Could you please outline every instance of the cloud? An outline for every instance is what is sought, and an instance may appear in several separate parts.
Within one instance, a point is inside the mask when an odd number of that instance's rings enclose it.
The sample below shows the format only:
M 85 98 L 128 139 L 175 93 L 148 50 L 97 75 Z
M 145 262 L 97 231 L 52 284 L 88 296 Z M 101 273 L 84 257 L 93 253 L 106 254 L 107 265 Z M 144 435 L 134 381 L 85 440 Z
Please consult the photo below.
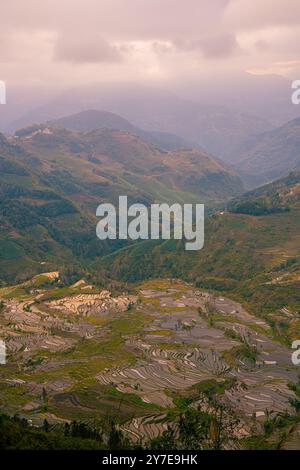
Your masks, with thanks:
M 173 0 L 46 0 L 25 0 L 1 0 L 1 17 L 5 18 L 5 27 L 10 28 L 14 27 L 33 30 L 35 28 L 56 30 L 62 33 L 66 27 L 74 32 L 81 30 L 100 32 L 106 38 L 118 40 L 135 40 L 166 39 L 180 34 L 186 37 L 195 36 L 197 32 L 211 29 L 212 25 L 218 26 L 225 8 L 230 0 Z
M 201 41 L 201 46 L 203 53 L 205 57 L 210 58 L 226 57 L 231 56 L 239 50 L 238 42 L 233 34 L 229 33 L 225 33 L 223 34 L 217 35 L 205 38 Z
M 236 53 L 240 50 L 238 43 L 234 35 L 230 33 L 222 33 L 218 34 L 210 35 L 204 37 L 200 39 L 189 41 L 184 41 L 178 40 L 173 43 L 179 50 L 188 51 L 201 51 L 204 57 L 210 59 L 223 58 L 234 55 Z
M 162 80 L 197 80 L 204 76 L 211 77 L 227 72 L 232 75 L 251 69 L 268 69 L 277 63 L 297 64 L 300 26 L 299 0 L 201 0 L 72 0 L 1 0 L 1 18 L 5 19 L 1 25 L 0 50 L 1 79 L 5 78 L 16 84 L 25 80 L 30 84 L 46 84 L 47 80 L 65 85 L 86 83 L 90 81 L 128 81 L 153 79 Z M 294 76 L 299 68 L 290 65 L 286 70 L 287 75 Z
M 262 28 L 273 26 L 285 26 L 300 25 L 300 9 L 299 0 L 244 0 L 231 0 L 224 12 L 224 22 L 227 26 L 236 30 L 246 30 L 244 29 L 256 30 Z
M 88 63 L 118 62 L 122 62 L 122 55 L 118 47 L 112 45 L 100 36 L 97 34 L 88 35 L 84 34 L 78 34 L 75 36 L 63 34 L 64 35 L 60 35 L 55 45 L 54 56 L 54 60 L 63 61 L 81 64 Z

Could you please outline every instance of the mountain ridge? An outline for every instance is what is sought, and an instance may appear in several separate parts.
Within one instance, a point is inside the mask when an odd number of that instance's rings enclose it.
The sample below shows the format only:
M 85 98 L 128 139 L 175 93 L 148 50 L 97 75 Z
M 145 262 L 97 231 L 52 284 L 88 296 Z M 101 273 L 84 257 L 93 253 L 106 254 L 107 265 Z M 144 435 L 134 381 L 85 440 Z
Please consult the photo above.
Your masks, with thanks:
M 300 156 L 299 152 L 300 144 L 300 116 L 273 130 L 261 134 L 249 140 L 239 149 L 240 161 L 236 166 L 240 174 L 249 179 L 252 185 L 262 184 L 281 177 L 292 171 L 296 170 L 300 168 Z
M 0 189 L 1 193 L 0 212 L 1 227 L 0 236 L 0 263 L 2 280 L 12 282 L 23 280 L 45 268 L 44 263 L 49 271 L 66 264 L 88 265 L 95 258 L 125 245 L 128 241 L 98 241 L 95 232 L 97 221 L 95 214 L 97 206 L 104 201 L 117 204 L 119 195 L 127 195 L 129 203 L 139 202 L 148 205 L 154 202 L 205 202 L 211 207 L 243 191 L 243 186 L 235 172 L 220 161 L 198 149 L 167 152 L 126 131 L 103 129 L 80 133 L 60 128 L 51 128 L 44 125 L 34 125 L 17 132 L 15 137 L 6 138 L 0 135 Z
M 90 90 L 76 89 L 62 94 L 51 102 L 39 107 L 13 123 L 6 129 L 10 132 L 29 125 L 33 122 L 44 122 L 90 109 L 105 110 L 118 114 L 128 120 L 136 126 L 151 132 L 166 132 L 175 134 L 186 141 L 198 145 L 209 153 L 217 155 L 228 163 L 234 163 L 232 157 L 236 148 L 243 142 L 252 136 L 273 128 L 273 124 L 261 117 L 228 107 L 216 104 L 210 105 L 201 101 L 194 101 L 180 97 L 168 90 L 128 85 L 114 87 L 110 85 L 92 88 Z
M 190 145 L 187 141 L 177 135 L 165 132 L 156 132 L 146 131 L 135 126 L 129 121 L 114 113 L 106 111 L 101 111 L 92 109 L 90 110 L 82 111 L 71 115 L 48 121 L 46 124 L 54 127 L 59 126 L 72 130 L 82 132 L 86 132 L 102 128 L 118 130 L 125 130 L 140 137 L 145 140 L 165 150 L 176 150 L 174 149 L 189 147 Z

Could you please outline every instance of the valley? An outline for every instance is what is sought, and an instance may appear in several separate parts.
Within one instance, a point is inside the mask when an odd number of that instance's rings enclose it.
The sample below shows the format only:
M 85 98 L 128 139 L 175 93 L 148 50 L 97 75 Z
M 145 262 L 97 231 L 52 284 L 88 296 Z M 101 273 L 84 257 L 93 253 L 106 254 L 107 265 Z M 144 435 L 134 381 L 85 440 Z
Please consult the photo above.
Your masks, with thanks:
M 88 445 L 110 446 L 110 439 L 117 436 L 120 448 L 145 447 L 200 448 L 253 449 L 297 447 L 297 428 L 299 421 L 299 370 L 291 361 L 291 343 L 298 338 L 300 329 L 300 261 L 299 172 L 295 171 L 269 184 L 245 193 L 242 181 L 233 169 L 201 149 L 163 150 L 131 128 L 124 130 L 114 128 L 82 129 L 81 117 L 74 116 L 69 121 L 75 130 L 63 128 L 68 122 L 34 125 L 19 131 L 13 136 L 0 136 L 0 189 L 2 197 L 0 205 L 0 336 L 6 344 L 7 363 L 0 368 L 0 412 L 27 423 L 32 431 L 41 430 L 67 438 L 70 428 L 99 440 Z M 205 203 L 205 248 L 192 253 L 184 250 L 185 240 L 99 240 L 96 236 L 96 207 L 101 203 L 117 203 L 120 194 L 128 194 L 128 203 L 142 202 L 147 209 L 154 202 Z M 93 119 L 118 122 L 116 116 L 87 114 Z
M 289 454 L 276 451 L 300 449 L 300 107 L 298 102 L 300 70 L 299 49 L 300 27 L 299 0 L 254 1 L 240 0 L 135 0 L 67 1 L 10 0 L 1 2 L 0 63 L 0 353 L 0 448 L 21 464 L 58 466 L 66 459 L 66 466 L 97 464 L 126 465 L 136 469 L 146 464 L 197 465 L 226 464 L 243 466 L 244 458 L 252 467 L 265 458 L 267 465 L 286 466 Z

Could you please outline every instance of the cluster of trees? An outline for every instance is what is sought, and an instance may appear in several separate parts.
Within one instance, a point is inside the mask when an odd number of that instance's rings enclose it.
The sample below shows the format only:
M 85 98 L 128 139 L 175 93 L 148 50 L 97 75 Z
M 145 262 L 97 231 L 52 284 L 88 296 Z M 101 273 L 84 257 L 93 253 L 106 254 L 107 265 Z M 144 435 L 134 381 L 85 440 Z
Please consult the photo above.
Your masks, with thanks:
M 230 212 L 243 214 L 257 216 L 268 215 L 278 213 L 286 212 L 291 209 L 287 206 L 281 207 L 277 205 L 270 203 L 262 198 L 263 199 L 251 200 L 251 199 L 243 201 L 243 200 L 232 203 L 229 207 Z
M 28 421 L 17 416 L 12 418 L 2 414 L 0 417 L 0 449 L 15 450 L 28 449 L 53 450 L 72 449 L 81 450 L 104 449 L 101 439 L 95 439 L 95 435 L 88 433 L 84 426 L 76 426 L 72 427 L 70 433 L 66 433 L 62 430 L 57 431 L 51 428 L 46 419 L 43 426 L 39 428 L 33 427 Z
M 237 420 L 231 415 L 229 416 L 223 405 L 218 405 L 210 413 L 204 412 L 199 409 L 188 409 L 181 413 L 171 426 L 159 436 L 145 444 L 139 443 L 134 445 L 127 439 L 113 420 L 109 420 L 102 428 L 93 428 L 82 422 L 67 423 L 63 426 L 53 426 L 45 419 L 42 427 L 35 427 L 25 419 L 16 416 L 12 417 L 2 414 L 0 416 L 0 449 L 42 449 L 49 450 L 72 449 L 96 449 L 100 450 L 137 449 L 169 450 L 190 449 L 222 449 L 224 445 L 232 434 L 234 428 L 237 424 Z
M 74 421 L 63 426 L 53 426 L 45 419 L 43 425 L 40 427 L 33 426 L 31 422 L 18 416 L 11 417 L 4 414 L 0 414 L 0 449 L 13 450 L 24 450 L 28 449 L 41 450 L 97 450 L 120 449 L 130 449 L 131 445 L 118 428 L 113 420 L 109 420 L 103 427 L 91 427 L 83 422 Z

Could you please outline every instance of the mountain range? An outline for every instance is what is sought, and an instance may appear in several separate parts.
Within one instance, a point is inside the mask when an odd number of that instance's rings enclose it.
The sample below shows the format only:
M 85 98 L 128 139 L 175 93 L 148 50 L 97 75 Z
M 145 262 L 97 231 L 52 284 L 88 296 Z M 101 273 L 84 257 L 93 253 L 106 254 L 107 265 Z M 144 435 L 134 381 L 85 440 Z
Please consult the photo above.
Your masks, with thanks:
M 300 235 L 300 172 L 296 171 L 266 185 L 244 193 L 242 181 L 234 170 L 218 159 L 198 148 L 183 148 L 169 151 L 138 135 L 139 129 L 118 129 L 127 123 L 108 113 L 88 112 L 56 122 L 34 125 L 18 130 L 14 136 L 0 136 L 0 291 L 1 333 L 8 345 L 9 361 L 1 377 L 1 409 L 12 415 L 19 413 L 37 426 L 44 422 L 45 434 L 53 435 L 48 426 L 57 426 L 65 420 L 94 422 L 114 412 L 123 431 L 144 439 L 156 429 L 157 436 L 178 419 L 182 427 L 182 414 L 194 408 L 203 394 L 220 397 L 249 424 L 249 439 L 241 438 L 241 447 L 247 449 L 256 435 L 253 426 L 265 429 L 267 413 L 277 411 L 288 420 L 284 427 L 286 437 L 291 423 L 299 419 L 292 411 L 299 409 L 297 372 L 290 360 L 290 345 L 298 336 L 300 325 Z M 202 250 L 191 252 L 185 250 L 185 240 L 99 241 L 96 236 L 96 207 L 103 202 L 115 202 L 121 194 L 127 195 L 130 203 L 137 202 L 205 202 L 207 210 L 205 221 L 205 244 Z M 273 429 L 272 439 L 279 434 L 283 427 L 281 423 Z M 263 448 L 271 435 L 259 434 Z M 26 448 L 37 445 L 30 439 Z
M 254 136 L 250 139 L 246 139 L 230 156 L 230 160 L 236 169 L 246 186 L 253 188 L 286 175 L 290 172 L 300 168 L 300 158 L 299 154 L 300 142 L 300 118 L 297 118 L 279 127 L 267 132 L 261 133 Z M 115 114 L 96 110 L 90 110 L 48 122 L 50 125 L 62 127 L 77 131 L 91 131 L 100 128 L 109 128 L 117 130 L 125 130 L 140 137 L 144 140 L 151 143 L 161 149 L 169 150 L 182 149 L 189 147 L 193 147 L 200 148 L 197 144 L 190 143 L 173 134 L 158 132 L 149 132 L 141 130 L 123 118 Z
M 231 223 L 235 224 L 238 219 L 250 232 L 254 217 L 291 217 L 296 214 L 299 190 L 299 173 L 295 172 L 274 182 L 241 196 L 244 190 L 242 181 L 234 170 L 217 158 L 198 148 L 182 148 L 170 151 L 160 145 L 152 135 L 134 126 L 128 121 L 114 114 L 95 110 L 80 113 L 42 124 L 37 124 L 18 130 L 15 135 L 6 138 L 1 134 L 0 174 L 1 202 L 1 235 L 0 252 L 2 279 L 12 281 L 19 276 L 22 280 L 44 268 L 43 262 L 51 269 L 55 267 L 58 259 L 61 264 L 69 263 L 72 258 L 89 267 L 98 257 L 104 267 L 107 259 L 112 273 L 118 278 L 138 278 L 141 268 L 144 275 L 161 275 L 160 264 L 155 255 L 164 260 L 164 253 L 176 249 L 172 256 L 176 265 L 176 274 L 184 276 L 187 270 L 195 271 L 187 254 L 177 250 L 175 242 L 170 241 L 164 244 L 138 243 L 127 247 L 127 242 L 99 243 L 94 233 L 97 220 L 95 214 L 97 206 L 102 202 L 116 203 L 120 194 L 128 195 L 130 203 L 141 202 L 148 205 L 154 202 L 204 202 L 208 211 L 216 210 L 228 201 L 228 211 L 223 215 L 208 217 L 206 230 L 227 243 L 228 236 L 221 222 L 222 230 L 215 230 L 213 223 L 214 217 L 227 221 L 225 229 L 232 233 Z M 299 133 L 299 118 L 277 129 L 252 139 L 252 144 L 274 142 L 275 158 L 272 151 L 268 157 L 261 153 L 260 158 L 265 161 L 269 171 L 266 176 L 257 168 L 263 168 L 259 158 L 251 160 L 250 155 L 243 160 L 245 170 L 237 169 L 246 179 L 254 175 L 267 180 L 285 173 L 297 166 L 297 149 Z M 144 269 L 144 249 L 154 256 Z M 249 270 L 251 256 L 241 267 L 234 266 L 237 271 L 243 266 Z M 216 264 L 225 263 L 223 248 Z M 121 261 L 128 252 L 131 259 L 124 265 Z M 216 268 L 210 260 L 206 265 L 214 272 Z M 273 159 L 280 165 L 272 171 Z M 238 241 L 244 235 L 240 233 L 233 236 Z M 259 256 L 252 266 L 260 266 Z M 208 248 L 213 254 L 215 250 L 208 242 Z M 278 161 L 279 154 L 284 155 L 284 161 Z M 122 275 L 115 266 L 122 266 Z M 252 174 L 249 169 L 251 164 L 254 168 Z M 204 257 L 201 250 L 198 257 Z M 195 255 L 192 264 L 198 260 Z
M 233 163 L 232 159 L 236 149 L 246 140 L 255 135 L 274 128 L 274 124 L 269 120 L 247 111 L 241 111 L 235 107 L 225 106 L 217 104 L 209 104 L 203 99 L 199 102 L 180 97 L 168 90 L 151 87 L 127 85 L 114 87 L 112 84 L 99 87 L 93 87 L 89 90 L 76 89 L 63 93 L 55 99 L 31 110 L 5 127 L 5 131 L 12 132 L 19 128 L 25 127 L 33 123 L 40 123 L 58 119 L 87 110 L 109 111 L 119 115 L 131 122 L 134 126 L 152 133 L 160 139 L 160 132 L 175 134 L 185 141 L 190 142 L 223 159 L 229 163 Z
M 202 202 L 212 207 L 243 191 L 243 184 L 234 171 L 219 160 L 199 149 L 184 149 L 173 151 L 162 150 L 128 131 L 102 128 L 86 132 L 76 132 L 64 128 L 47 125 L 34 125 L 17 132 L 15 136 L 6 138 L 1 134 L 0 149 L 0 188 L 1 192 L 0 215 L 1 222 L 0 247 L 1 278 L 13 282 L 18 279 L 26 279 L 28 275 L 56 265 L 69 263 L 75 260 L 87 265 L 95 258 L 123 246 L 125 242 L 116 241 L 112 243 L 99 242 L 95 235 L 96 219 L 95 215 L 97 206 L 103 202 L 117 203 L 119 195 L 126 194 L 130 203 L 141 202 L 147 205 L 154 201 L 163 202 Z

